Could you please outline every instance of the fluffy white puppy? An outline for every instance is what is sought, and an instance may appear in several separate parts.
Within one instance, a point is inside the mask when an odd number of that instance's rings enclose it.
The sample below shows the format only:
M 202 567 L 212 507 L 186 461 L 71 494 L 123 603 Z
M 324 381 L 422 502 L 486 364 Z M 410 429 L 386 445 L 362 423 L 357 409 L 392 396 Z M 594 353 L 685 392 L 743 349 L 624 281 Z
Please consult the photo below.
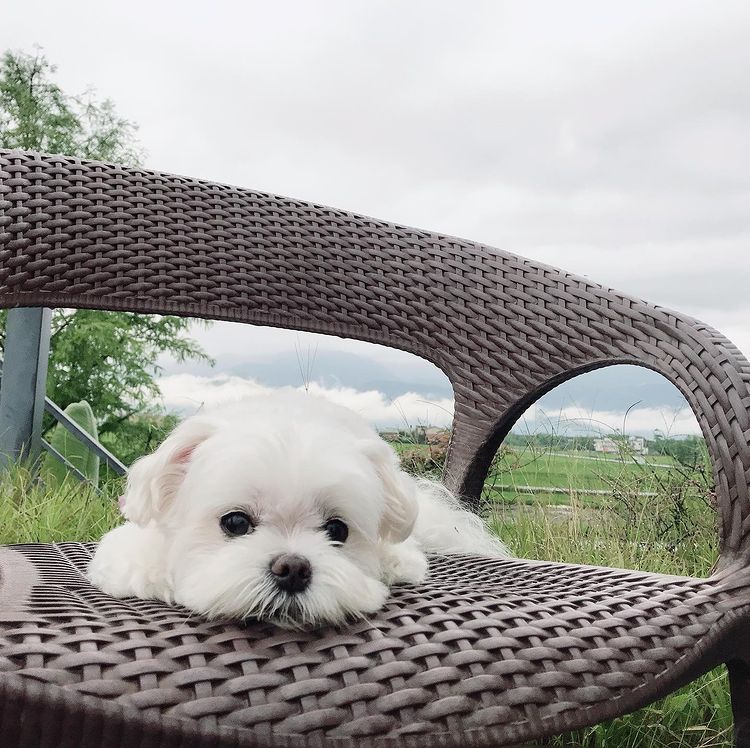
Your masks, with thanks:
M 208 617 L 257 618 L 295 627 L 331 623 L 377 611 L 385 602 L 390 584 L 422 581 L 428 573 L 425 552 L 463 552 L 506 555 L 507 551 L 475 515 L 461 509 L 455 498 L 439 484 L 417 480 L 401 471 L 396 453 L 364 420 L 344 407 L 299 392 L 258 397 L 198 413 L 182 422 L 154 453 L 138 460 L 131 468 L 121 506 L 127 522 L 104 536 L 89 567 L 89 578 L 97 587 L 116 597 L 154 598 L 179 604 Z

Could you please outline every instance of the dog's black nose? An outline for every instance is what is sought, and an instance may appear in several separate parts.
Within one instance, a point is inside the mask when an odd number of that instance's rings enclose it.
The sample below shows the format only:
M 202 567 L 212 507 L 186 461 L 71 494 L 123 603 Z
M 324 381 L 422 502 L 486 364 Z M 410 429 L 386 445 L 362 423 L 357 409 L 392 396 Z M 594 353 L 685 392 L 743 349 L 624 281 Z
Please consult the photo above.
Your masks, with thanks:
M 304 591 L 309 585 L 312 574 L 312 568 L 310 562 L 305 558 L 295 554 L 284 554 L 274 559 L 269 566 L 270 570 L 278 587 L 289 593 L 298 593 Z

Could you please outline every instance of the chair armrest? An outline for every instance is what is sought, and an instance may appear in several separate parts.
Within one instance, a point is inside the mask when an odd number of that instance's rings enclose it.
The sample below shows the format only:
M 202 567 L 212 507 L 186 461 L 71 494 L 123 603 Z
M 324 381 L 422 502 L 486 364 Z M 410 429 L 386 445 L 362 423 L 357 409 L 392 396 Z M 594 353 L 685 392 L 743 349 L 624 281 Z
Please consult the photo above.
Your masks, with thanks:
M 477 498 L 495 449 L 525 409 L 548 390 L 579 373 L 615 363 L 641 364 L 662 373 L 679 388 L 695 411 L 713 460 L 720 516 L 723 561 L 749 552 L 750 365 L 725 337 L 694 319 L 636 300 L 559 270 L 469 241 L 404 227 L 298 200 L 171 175 L 57 156 L 0 150 L 0 306 L 62 306 L 195 316 L 309 330 L 385 344 L 425 357 L 444 370 L 454 387 L 456 406 L 454 428 L 446 471 L 446 483 L 471 499 Z

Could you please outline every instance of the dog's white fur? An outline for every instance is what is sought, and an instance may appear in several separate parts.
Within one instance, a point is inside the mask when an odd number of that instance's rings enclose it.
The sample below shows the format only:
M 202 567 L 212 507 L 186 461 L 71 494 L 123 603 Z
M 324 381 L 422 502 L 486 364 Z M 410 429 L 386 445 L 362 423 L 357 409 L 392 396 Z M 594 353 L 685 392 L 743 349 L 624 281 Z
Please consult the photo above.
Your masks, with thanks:
M 396 453 L 364 420 L 344 407 L 302 393 L 281 393 L 254 398 L 198 413 L 182 422 L 154 453 L 136 461 L 130 472 L 121 508 L 128 522 L 105 535 L 90 565 L 89 577 L 96 586 L 116 597 L 154 598 L 179 604 L 208 617 L 260 618 L 293 627 L 337 622 L 378 610 L 385 602 L 390 584 L 423 581 L 427 572 L 426 552 L 507 555 L 504 545 L 490 535 L 479 518 L 461 508 L 454 496 L 439 484 L 412 478 L 400 469 Z M 296 595 L 280 591 L 269 572 L 270 562 L 281 554 L 297 554 L 309 560 L 313 571 L 309 587 Z M 228 538 L 218 523 L 223 514 L 238 510 L 248 513 L 257 525 L 250 534 Z M 342 545 L 333 544 L 321 527 L 334 516 L 348 524 L 349 536 Z

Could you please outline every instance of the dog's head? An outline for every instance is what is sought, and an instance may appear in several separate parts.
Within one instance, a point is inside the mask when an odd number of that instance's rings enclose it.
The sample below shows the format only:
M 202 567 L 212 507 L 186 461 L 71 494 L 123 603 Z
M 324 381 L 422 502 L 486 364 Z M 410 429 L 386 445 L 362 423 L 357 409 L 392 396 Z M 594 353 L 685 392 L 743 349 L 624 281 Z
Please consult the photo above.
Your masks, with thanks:
M 254 617 L 294 627 L 341 620 L 379 609 L 388 593 L 381 581 L 378 546 L 382 541 L 399 542 L 409 536 L 417 515 L 416 483 L 400 470 L 396 453 L 358 416 L 339 406 L 306 395 L 280 395 L 248 401 L 189 418 L 176 428 L 156 452 L 138 461 L 130 471 L 123 510 L 126 517 L 137 524 L 157 523 L 168 543 L 168 565 L 176 600 L 192 610 L 214 617 Z

